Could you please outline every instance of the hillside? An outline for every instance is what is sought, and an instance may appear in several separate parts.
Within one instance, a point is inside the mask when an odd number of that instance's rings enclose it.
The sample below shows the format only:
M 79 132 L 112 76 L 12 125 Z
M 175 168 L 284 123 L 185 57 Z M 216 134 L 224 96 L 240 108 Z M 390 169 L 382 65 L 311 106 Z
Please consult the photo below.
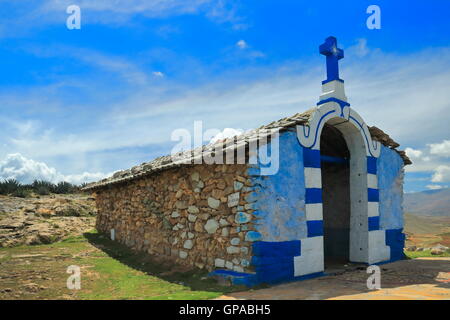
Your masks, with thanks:
M 404 217 L 405 219 L 405 225 L 404 230 L 407 235 L 407 246 L 412 245 L 419 247 L 433 247 L 434 245 L 441 244 L 446 246 L 450 246 L 450 217 L 446 216 L 428 216 L 405 213 Z
M 79 235 L 94 228 L 96 211 L 94 199 L 86 195 L 80 194 L 52 194 L 43 196 L 35 196 L 24 198 L 0 195 L 0 247 L 12 247 L 22 245 L 32 245 L 56 242 L 66 238 L 70 236 Z
M 404 211 L 409 213 L 413 213 L 417 215 L 434 216 L 450 216 L 450 187 L 445 189 L 424 191 L 420 192 L 412 193 L 408 193 L 404 195 Z

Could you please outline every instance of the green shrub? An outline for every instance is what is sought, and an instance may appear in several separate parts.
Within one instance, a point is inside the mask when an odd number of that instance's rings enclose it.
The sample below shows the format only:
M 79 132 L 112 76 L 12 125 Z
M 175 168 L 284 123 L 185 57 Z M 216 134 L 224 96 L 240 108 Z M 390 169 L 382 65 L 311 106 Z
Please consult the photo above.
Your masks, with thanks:
M 65 194 L 79 192 L 81 188 L 88 184 L 84 183 L 79 186 L 64 181 L 57 184 L 48 181 L 42 180 L 34 180 L 33 183 L 24 185 L 20 183 L 14 179 L 8 179 L 6 180 L 0 181 L 0 194 L 5 195 L 12 195 L 16 196 L 29 195 L 30 192 L 33 192 L 39 195 L 47 195 L 53 193 L 61 194 Z
M 54 193 L 61 194 L 73 193 L 76 189 L 76 187 L 70 183 L 63 181 L 64 182 L 60 182 L 56 185 Z
M 42 190 L 47 190 L 48 192 L 49 193 L 54 192 L 56 188 L 55 184 L 52 183 L 48 181 L 42 180 L 34 180 L 32 184 L 33 189 L 36 193 L 40 193 L 37 191 Z
M 41 186 L 38 187 L 33 190 L 39 195 L 48 195 L 50 194 L 50 190 L 47 187 Z
M 25 198 L 29 196 L 30 195 L 30 191 L 24 187 L 18 187 L 15 191 L 10 194 L 15 197 Z
M 21 187 L 21 185 L 17 180 L 13 179 L 6 179 L 8 180 L 1 181 L 0 184 L 0 194 L 6 195 L 11 194 L 15 192 Z

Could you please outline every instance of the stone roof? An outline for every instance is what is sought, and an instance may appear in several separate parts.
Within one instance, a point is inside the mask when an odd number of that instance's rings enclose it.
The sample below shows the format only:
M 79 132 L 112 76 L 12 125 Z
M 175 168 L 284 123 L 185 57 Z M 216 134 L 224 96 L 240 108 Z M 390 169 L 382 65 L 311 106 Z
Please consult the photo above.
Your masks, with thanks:
M 390 136 L 377 127 L 375 126 L 371 126 L 373 127 L 368 127 L 371 135 L 372 139 L 378 141 L 384 145 L 396 151 L 401 156 L 403 160 L 405 165 L 409 165 L 413 163 L 412 162 L 406 154 L 406 152 L 402 150 L 395 149 L 401 145 L 399 144 L 393 140 Z
M 298 113 L 293 115 L 268 124 L 244 133 L 238 136 L 228 138 L 188 151 L 176 154 L 177 161 L 173 161 L 173 155 L 168 155 L 159 157 L 151 161 L 140 164 L 129 169 L 116 172 L 110 177 L 89 184 L 82 189 L 86 191 L 101 188 L 113 184 L 121 183 L 168 169 L 183 166 L 192 165 L 195 159 L 213 154 L 215 150 L 220 150 L 221 147 L 227 152 L 247 146 L 252 141 L 261 139 L 261 138 L 270 136 L 271 132 L 276 131 L 281 132 L 300 124 L 306 124 L 316 109 L 315 107 L 302 113 Z M 405 165 L 411 164 L 410 160 L 403 151 L 395 150 L 399 145 L 380 129 L 376 127 L 369 127 L 370 133 L 373 139 L 398 152 L 404 161 Z

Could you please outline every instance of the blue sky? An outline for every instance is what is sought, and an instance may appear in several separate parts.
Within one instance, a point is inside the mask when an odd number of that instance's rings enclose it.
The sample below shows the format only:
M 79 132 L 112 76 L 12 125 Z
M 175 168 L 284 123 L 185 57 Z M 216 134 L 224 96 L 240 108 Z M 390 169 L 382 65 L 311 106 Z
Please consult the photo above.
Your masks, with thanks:
M 318 54 L 318 47 L 328 35 L 334 35 L 345 52 L 345 59 L 341 61 L 341 76 L 346 82 L 346 92 L 350 102 L 369 124 L 378 126 L 391 135 L 412 158 L 414 165 L 406 168 L 405 192 L 450 186 L 449 82 L 450 78 L 450 21 L 448 17 L 450 2 L 445 0 L 425 1 L 271 1 L 158 0 L 12 1 L 2 0 L 0 4 L 0 177 L 16 177 L 24 181 L 35 177 L 71 181 L 94 180 L 170 152 L 175 143 L 170 138 L 172 131 L 178 128 L 193 129 L 194 120 L 202 120 L 205 128 L 227 128 L 250 129 L 314 106 L 320 94 L 320 81 L 325 78 L 324 58 Z M 68 30 L 66 8 L 73 3 L 81 7 L 81 30 Z M 377 4 L 381 10 L 381 30 L 369 30 L 366 25 L 368 5 Z

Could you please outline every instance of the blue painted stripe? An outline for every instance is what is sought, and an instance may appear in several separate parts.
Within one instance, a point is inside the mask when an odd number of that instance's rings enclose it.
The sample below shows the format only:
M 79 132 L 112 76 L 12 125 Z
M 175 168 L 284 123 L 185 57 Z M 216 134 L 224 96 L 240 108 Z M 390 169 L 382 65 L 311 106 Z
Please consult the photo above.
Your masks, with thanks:
M 334 80 L 344 83 L 344 80 L 340 79 L 329 79 L 331 80 L 326 79 L 328 80 L 324 80 L 323 79 L 322 84 L 325 84 L 332 81 L 336 81 Z
M 379 202 L 379 190 L 377 189 L 368 188 L 368 201 L 371 202 Z
M 324 119 L 329 115 L 335 113 L 335 110 L 331 110 L 326 113 L 322 115 L 317 124 L 315 129 L 314 136 L 314 140 L 311 146 L 312 147 L 314 147 L 316 144 L 318 137 L 320 138 L 319 129 L 321 128 L 321 124 L 323 120 Z M 309 137 L 311 133 L 310 129 L 309 128 L 307 135 L 304 126 L 303 129 L 305 137 Z
M 310 220 L 312 221 L 307 221 L 307 236 L 310 237 L 323 236 L 323 220 Z
M 370 231 L 379 230 L 380 228 L 380 218 L 379 216 L 375 216 L 373 217 L 369 217 L 368 220 L 368 230 Z
M 344 106 L 350 106 L 350 104 L 348 102 L 338 99 L 334 97 L 330 97 L 332 98 L 323 99 L 325 100 L 320 100 L 316 105 L 318 106 L 325 103 L 330 102 L 334 102 L 338 103 L 341 107 L 342 108 Z
M 301 256 L 301 240 L 291 240 L 293 241 L 272 242 L 260 241 L 252 244 L 252 250 L 253 256 L 251 260 L 251 264 L 256 272 L 257 280 L 260 283 L 273 283 L 285 281 L 293 278 L 294 272 L 294 256 Z
M 293 262 L 293 257 L 295 256 L 275 256 L 277 257 L 271 256 L 253 256 L 251 259 L 251 265 L 253 265 L 254 266 L 256 271 L 266 268 L 270 266 L 279 265 L 279 266 L 284 265 L 288 265 Z
M 370 148 L 370 143 L 372 143 L 372 140 L 370 136 L 370 140 L 371 140 L 369 143 L 369 138 L 367 136 L 363 126 L 365 123 L 363 122 L 361 123 L 355 118 L 350 115 L 349 118 L 350 119 L 357 123 L 357 124 L 361 130 L 361 131 L 364 136 L 368 150 L 372 157 L 374 156 Z
M 315 272 L 317 273 L 313 273 L 305 275 L 294 277 L 293 281 L 294 280 L 296 281 L 300 281 L 304 280 L 311 279 L 326 275 L 324 272 Z
M 215 270 L 210 273 L 209 272 L 209 276 L 214 277 L 219 277 L 231 280 L 232 283 L 236 285 L 245 285 L 249 287 L 251 287 L 257 284 L 257 278 L 255 274 L 244 273 L 228 270 Z
M 349 162 L 348 159 L 342 157 L 338 157 L 323 155 L 321 155 L 321 162 L 339 163 L 346 164 Z
M 272 242 L 260 241 L 252 243 L 252 252 L 254 256 L 263 257 L 270 257 L 301 256 L 301 240 L 293 240 L 292 241 Z
M 291 258 L 291 262 L 289 264 L 275 265 L 267 265 L 266 267 L 257 269 L 256 272 L 257 278 L 259 283 L 277 283 L 290 280 L 294 277 L 294 260 L 295 259 Z
M 303 148 L 303 153 L 304 167 L 320 168 L 321 167 L 321 163 L 320 150 L 314 150 L 310 148 Z
M 367 173 L 372 174 L 377 174 L 377 158 L 369 156 L 367 158 Z
M 402 233 L 403 229 L 388 229 L 390 230 L 386 230 L 386 245 L 390 247 L 390 259 L 391 263 L 393 261 L 400 260 L 404 258 L 404 254 L 403 250 L 405 243 L 405 235 L 406 234 Z
M 305 203 L 307 204 L 322 203 L 322 189 L 320 188 L 306 188 L 305 191 Z

